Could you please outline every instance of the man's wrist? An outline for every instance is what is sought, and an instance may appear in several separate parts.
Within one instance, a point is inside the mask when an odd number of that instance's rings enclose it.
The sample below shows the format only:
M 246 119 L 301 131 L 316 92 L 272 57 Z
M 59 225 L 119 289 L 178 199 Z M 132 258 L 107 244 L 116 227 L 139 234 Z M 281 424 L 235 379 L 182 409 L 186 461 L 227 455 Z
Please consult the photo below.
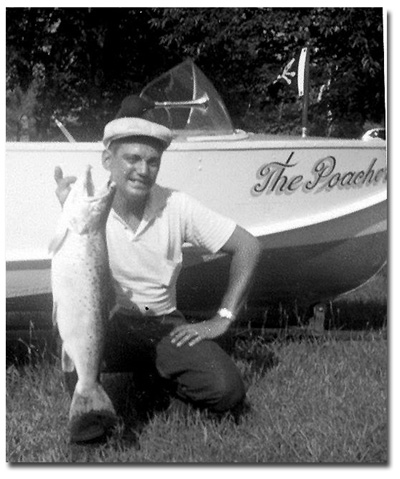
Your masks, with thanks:
M 218 316 L 223 319 L 227 319 L 229 322 L 233 322 L 236 318 L 233 312 L 226 308 L 220 308 L 217 312 Z

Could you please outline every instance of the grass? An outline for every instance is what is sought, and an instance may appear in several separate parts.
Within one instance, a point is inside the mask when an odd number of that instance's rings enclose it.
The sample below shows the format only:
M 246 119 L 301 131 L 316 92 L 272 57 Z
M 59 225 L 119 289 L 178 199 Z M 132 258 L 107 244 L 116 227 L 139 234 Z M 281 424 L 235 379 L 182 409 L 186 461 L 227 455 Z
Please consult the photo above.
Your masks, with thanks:
M 105 377 L 108 390 L 121 400 L 118 409 L 125 421 L 120 423 L 113 435 L 103 445 L 75 446 L 68 444 L 67 426 L 69 397 L 62 385 L 62 378 L 58 361 L 43 360 L 39 362 L 8 366 L 6 377 L 7 387 L 6 460 L 12 463 L 179 463 L 228 464 L 232 463 L 255 464 L 388 464 L 388 354 L 385 330 L 377 328 L 376 333 L 368 335 L 361 341 L 350 340 L 340 341 L 328 335 L 317 338 L 292 339 L 268 341 L 261 334 L 236 339 L 233 356 L 244 377 L 252 410 L 237 423 L 229 417 L 217 419 L 189 407 L 177 407 L 177 403 L 151 410 L 149 398 L 124 381 L 122 377 Z M 346 314 L 346 306 L 370 304 L 375 294 L 381 304 L 382 283 L 379 278 L 378 292 L 372 290 L 363 298 L 364 292 L 358 292 L 344 299 L 340 305 L 342 314 Z M 120 384 L 120 391 L 115 391 L 116 384 Z
M 156 412 L 141 428 L 140 434 L 127 439 L 122 425 L 106 443 L 96 447 L 70 446 L 67 439 L 68 396 L 61 386 L 61 376 L 58 364 L 46 362 L 36 366 L 9 367 L 7 373 L 7 461 L 15 463 L 113 462 L 132 463 L 349 463 L 384 463 L 388 460 L 387 399 L 387 341 L 376 338 L 369 341 L 337 341 L 333 340 L 265 343 L 262 339 L 238 342 L 234 357 L 245 378 L 252 409 L 238 424 L 228 417 L 218 420 L 190 408 Z

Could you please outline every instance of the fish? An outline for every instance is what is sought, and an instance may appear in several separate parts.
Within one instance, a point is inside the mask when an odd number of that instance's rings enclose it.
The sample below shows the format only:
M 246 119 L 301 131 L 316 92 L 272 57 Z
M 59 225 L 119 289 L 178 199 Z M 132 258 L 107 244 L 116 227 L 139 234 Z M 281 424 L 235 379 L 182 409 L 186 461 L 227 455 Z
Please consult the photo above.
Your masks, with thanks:
M 70 442 L 75 443 L 91 441 L 106 435 L 117 424 L 117 415 L 111 400 L 100 382 L 100 378 L 105 342 L 106 329 L 109 318 L 113 295 L 106 240 L 106 224 L 114 196 L 116 186 L 111 180 L 99 190 L 95 190 L 91 172 L 91 165 L 87 165 L 85 171 L 72 186 L 64 205 L 54 236 L 49 245 L 49 251 L 51 255 L 51 275 L 53 302 L 53 321 L 61 339 L 61 365 L 64 373 L 76 373 L 77 379 L 69 410 L 69 422 Z

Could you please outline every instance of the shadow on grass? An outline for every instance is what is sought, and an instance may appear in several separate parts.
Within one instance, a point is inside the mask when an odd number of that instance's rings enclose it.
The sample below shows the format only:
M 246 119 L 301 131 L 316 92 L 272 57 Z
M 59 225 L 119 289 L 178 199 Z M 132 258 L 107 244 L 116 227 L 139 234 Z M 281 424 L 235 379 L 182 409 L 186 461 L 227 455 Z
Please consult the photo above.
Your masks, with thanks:
M 320 302 L 325 305 L 325 317 L 324 326 L 325 330 L 351 330 L 358 331 L 379 330 L 387 327 L 387 291 L 388 287 L 387 274 L 386 267 L 360 288 L 336 298 Z M 252 330 L 262 335 L 262 331 L 267 331 L 271 328 L 277 328 L 284 329 L 292 327 L 304 327 L 308 325 L 313 316 L 313 305 L 302 304 L 300 297 L 299 300 L 278 304 L 274 303 L 248 307 L 236 328 L 251 335 Z
M 386 266 L 373 278 L 362 287 L 354 291 L 341 296 L 332 301 L 327 325 L 328 329 L 378 330 L 387 327 L 387 293 L 388 289 L 387 268 Z

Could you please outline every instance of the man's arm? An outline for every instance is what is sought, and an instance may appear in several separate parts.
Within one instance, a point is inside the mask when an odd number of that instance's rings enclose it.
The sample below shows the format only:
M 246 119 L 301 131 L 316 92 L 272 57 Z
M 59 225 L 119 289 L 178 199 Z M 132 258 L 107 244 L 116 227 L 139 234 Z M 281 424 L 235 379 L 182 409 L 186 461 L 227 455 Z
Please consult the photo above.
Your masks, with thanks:
M 233 313 L 236 318 L 247 297 L 261 252 L 261 247 L 259 241 L 242 227 L 237 226 L 229 239 L 221 249 L 224 252 L 229 253 L 232 257 L 228 287 L 221 303 L 221 308 L 226 308 Z
M 232 256 L 228 286 L 221 303 L 221 308 L 225 308 L 233 313 L 233 319 L 221 318 L 218 314 L 209 320 L 194 324 L 189 324 L 176 327 L 170 334 L 172 338 L 171 341 L 179 347 L 186 343 L 192 346 L 203 339 L 213 339 L 223 334 L 227 331 L 243 305 L 248 295 L 261 250 L 260 244 L 258 240 L 240 226 L 237 225 L 232 235 L 220 250 Z

